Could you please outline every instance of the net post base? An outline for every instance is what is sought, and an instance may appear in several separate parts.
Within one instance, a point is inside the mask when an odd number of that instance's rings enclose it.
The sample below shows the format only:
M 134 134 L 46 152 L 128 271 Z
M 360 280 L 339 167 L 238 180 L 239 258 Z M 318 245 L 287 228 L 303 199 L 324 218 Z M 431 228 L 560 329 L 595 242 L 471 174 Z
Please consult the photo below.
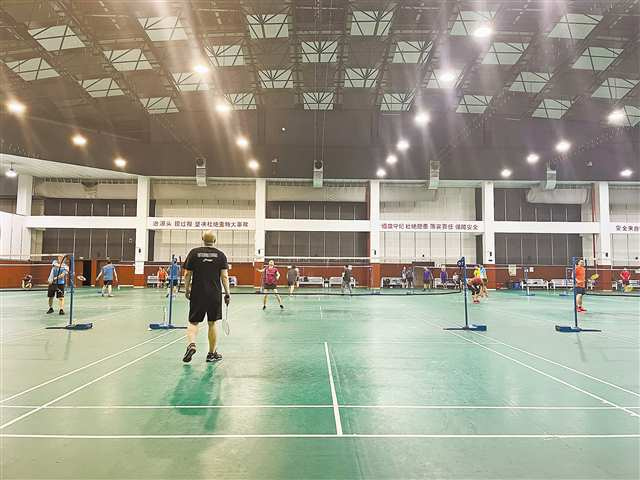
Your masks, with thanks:
M 565 333 L 571 333 L 592 332 L 600 332 L 603 330 L 595 329 L 584 329 L 579 327 L 571 326 L 564 326 L 556 325 L 554 329 L 558 332 Z
M 181 329 L 185 329 L 188 327 L 184 326 L 177 326 L 172 324 L 164 323 L 150 323 L 149 326 L 149 330 L 160 330 Z
M 50 326 L 45 328 L 47 329 L 51 329 L 58 330 L 56 329 L 65 330 L 69 330 L 73 331 L 82 330 L 88 330 L 92 328 L 93 327 L 93 323 L 75 323 L 77 324 L 73 324 L 61 326 Z
M 445 330 L 452 330 L 473 331 L 487 331 L 487 325 L 482 325 L 472 324 L 467 326 L 453 327 L 449 327 L 442 329 Z

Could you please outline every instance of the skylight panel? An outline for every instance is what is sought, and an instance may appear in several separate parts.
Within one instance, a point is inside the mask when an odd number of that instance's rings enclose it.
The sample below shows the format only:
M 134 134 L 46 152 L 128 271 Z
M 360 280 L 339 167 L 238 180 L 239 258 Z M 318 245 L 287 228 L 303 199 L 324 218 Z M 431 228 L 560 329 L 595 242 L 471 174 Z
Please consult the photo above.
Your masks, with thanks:
M 32 81 L 56 77 L 60 76 L 45 60 L 39 57 L 10 62 L 6 62 L 7 67 L 26 81 Z
M 426 62 L 430 51 L 432 47 L 432 42 L 422 41 L 401 41 L 397 42 L 393 58 L 393 63 L 400 63 L 417 64 Z
M 230 105 L 232 109 L 237 110 L 252 110 L 256 109 L 256 103 L 254 94 L 251 92 L 241 92 L 239 93 L 233 93 L 225 94 L 224 96 L 227 101 Z
M 30 29 L 28 31 L 31 36 L 44 48 L 48 51 L 58 51 L 68 49 L 81 48 L 85 46 L 83 42 L 78 37 L 68 25 L 56 25 L 50 27 Z
M 93 97 L 108 97 L 125 95 L 124 93 L 114 79 L 107 77 L 105 78 L 88 79 L 81 82 L 81 86 Z
M 511 42 L 507 43 L 503 42 L 493 42 L 488 52 L 481 63 L 485 64 L 508 65 L 512 65 L 518 62 L 518 61 L 528 46 L 528 43 L 515 43 Z
M 179 111 L 171 97 L 151 97 L 149 98 L 140 98 L 141 102 L 147 111 L 151 114 L 158 114 L 175 113 Z
M 286 14 L 282 14 L 255 14 L 246 16 L 247 22 L 249 26 L 251 38 L 257 39 L 274 38 L 283 38 L 288 37 L 288 19 Z
M 596 71 L 600 71 L 604 70 L 619 56 L 623 49 L 600 47 L 587 47 L 571 68 L 578 69 L 584 69 Z
M 137 49 L 112 50 L 105 50 L 104 54 L 107 59 L 114 67 L 117 71 L 132 71 L 153 69 L 151 65 L 144 55 L 141 49 Z
M 381 111 L 395 112 L 404 111 L 408 111 L 411 107 L 415 95 L 415 91 L 408 92 L 403 92 L 387 93 L 383 94 L 381 106 Z
M 626 116 L 626 118 L 623 123 L 623 125 L 635 127 L 634 126 L 640 124 L 640 108 L 635 106 L 627 105 L 622 108 Z
M 534 112 L 533 111 L 532 117 L 553 119 L 560 119 L 568 110 L 572 103 L 570 100 L 556 99 L 543 99 Z
M 496 13 L 495 11 L 460 11 L 450 30 L 450 35 L 457 36 L 468 36 L 473 34 L 473 33 L 479 26 L 491 23 Z
M 465 95 L 461 98 L 455 113 L 479 114 L 484 112 L 491 102 L 492 96 L 478 95 Z
M 301 43 L 302 57 L 302 61 L 306 63 L 331 63 L 336 61 L 338 41 L 310 41 Z
M 186 40 L 187 36 L 186 32 L 179 18 L 175 16 L 166 16 L 164 17 L 144 17 L 138 18 L 138 21 L 142 26 L 150 40 L 155 41 L 171 41 Z
M 245 60 L 241 44 L 231 44 L 229 45 L 217 45 L 209 47 L 206 50 L 208 55 L 212 62 L 216 67 L 237 66 L 245 65 Z
M 394 12 L 391 10 L 386 11 L 382 10 L 368 11 L 361 11 L 357 10 L 352 12 L 351 35 L 356 36 L 384 36 L 388 35 Z
M 369 88 L 374 86 L 375 84 L 378 73 L 378 69 L 372 68 L 347 68 L 345 71 L 345 87 L 349 88 Z
M 612 77 L 604 80 L 604 81 L 596 90 L 592 95 L 594 98 L 618 99 L 622 98 L 640 82 L 638 80 L 621 78 Z
M 197 91 L 208 90 L 209 86 L 207 82 L 203 79 L 202 75 L 194 72 L 185 72 L 183 73 L 174 73 L 172 74 L 178 90 L 183 92 L 190 91 Z
M 591 31 L 596 27 L 603 17 L 600 15 L 590 15 L 575 13 L 569 13 L 561 17 L 561 18 L 548 35 L 548 37 L 555 38 L 561 38 L 582 39 L 586 38 Z
M 511 91 L 530 93 L 537 93 L 542 90 L 551 78 L 551 74 L 543 72 L 520 72 L 510 88 Z
M 303 92 L 303 103 L 304 109 L 311 110 L 329 110 L 333 108 L 334 102 L 334 92 Z
M 259 70 L 259 77 L 263 88 L 291 88 L 293 83 L 292 78 L 292 71 L 288 69 L 278 69 L 274 70 Z

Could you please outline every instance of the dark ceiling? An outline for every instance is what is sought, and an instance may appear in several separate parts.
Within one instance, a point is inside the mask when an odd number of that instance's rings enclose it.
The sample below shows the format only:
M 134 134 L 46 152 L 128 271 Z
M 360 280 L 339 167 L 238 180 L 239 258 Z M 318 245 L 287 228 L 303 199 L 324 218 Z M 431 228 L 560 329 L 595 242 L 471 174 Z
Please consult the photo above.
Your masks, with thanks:
M 441 178 L 499 178 L 503 167 L 514 170 L 513 178 L 541 178 L 547 160 L 557 165 L 559 180 L 619 180 L 620 169 L 631 168 L 640 180 L 640 84 L 639 64 L 640 0 L 513 0 L 505 1 L 385 0 L 193 1 L 110 0 L 54 1 L 4 0 L 0 3 L 0 100 L 18 99 L 29 106 L 27 116 L 19 119 L 5 112 L 0 118 L 1 151 L 111 169 L 115 155 L 127 157 L 129 172 L 154 175 L 194 175 L 194 158 L 206 157 L 209 176 L 248 176 L 247 160 L 254 157 L 261 163 L 260 176 L 310 177 L 313 158 L 325 161 L 325 178 L 370 178 L 384 165 L 390 178 L 425 178 L 428 159 L 441 161 Z M 384 160 L 401 137 L 412 145 L 395 166 L 386 166 Z M 574 144 L 568 154 L 559 158 L 552 146 L 564 136 Z M 90 139 L 84 150 L 70 145 L 70 135 L 79 131 Z M 426 126 L 415 126 L 413 118 L 419 111 L 428 111 L 432 121 Z M 624 112 L 620 125 L 607 125 L 607 115 L 616 108 Z M 544 160 L 537 166 L 528 166 L 523 158 L 533 150 Z M 239 134 L 248 137 L 251 146 L 243 152 L 234 143 Z M 473 34 L 484 25 L 495 30 L 487 39 Z M 221 101 L 233 110 L 225 115 L 215 110 Z M 194 73 L 194 65 L 206 66 L 208 72 Z

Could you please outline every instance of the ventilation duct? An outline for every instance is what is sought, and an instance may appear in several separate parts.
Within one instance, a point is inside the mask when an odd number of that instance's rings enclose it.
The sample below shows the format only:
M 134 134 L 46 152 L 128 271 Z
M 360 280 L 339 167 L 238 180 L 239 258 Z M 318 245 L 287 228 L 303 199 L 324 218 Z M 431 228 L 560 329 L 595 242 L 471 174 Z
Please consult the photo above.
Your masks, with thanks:
M 206 161 L 204 157 L 199 157 L 195 159 L 196 178 L 196 182 L 197 186 L 202 187 L 207 187 L 207 176 Z
M 323 162 L 320 160 L 315 160 L 313 164 L 313 188 L 322 188 L 323 184 Z
M 546 179 L 541 182 L 541 186 L 543 190 L 552 190 L 556 188 L 557 170 L 550 168 L 546 168 Z
M 538 188 L 532 188 L 527 193 L 526 199 L 529 203 L 540 204 L 585 204 L 588 198 L 588 190 L 583 188 L 575 189 L 567 189 L 545 190 Z
M 438 188 L 439 184 L 440 162 L 438 161 L 429 161 L 429 180 L 427 186 L 428 190 L 433 190 Z

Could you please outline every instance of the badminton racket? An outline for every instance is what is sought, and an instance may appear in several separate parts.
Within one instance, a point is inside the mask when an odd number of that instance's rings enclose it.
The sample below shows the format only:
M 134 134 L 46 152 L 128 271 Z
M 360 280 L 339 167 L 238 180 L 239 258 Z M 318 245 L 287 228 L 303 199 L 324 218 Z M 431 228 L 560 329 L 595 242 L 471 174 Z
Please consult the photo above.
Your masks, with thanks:
M 230 334 L 230 325 L 228 317 L 229 308 L 228 305 L 225 308 L 225 315 L 222 321 L 223 330 L 225 334 L 225 336 L 229 336 Z
M 590 279 L 594 281 L 599 279 L 600 275 L 596 273 L 596 274 L 591 275 L 590 278 Z

